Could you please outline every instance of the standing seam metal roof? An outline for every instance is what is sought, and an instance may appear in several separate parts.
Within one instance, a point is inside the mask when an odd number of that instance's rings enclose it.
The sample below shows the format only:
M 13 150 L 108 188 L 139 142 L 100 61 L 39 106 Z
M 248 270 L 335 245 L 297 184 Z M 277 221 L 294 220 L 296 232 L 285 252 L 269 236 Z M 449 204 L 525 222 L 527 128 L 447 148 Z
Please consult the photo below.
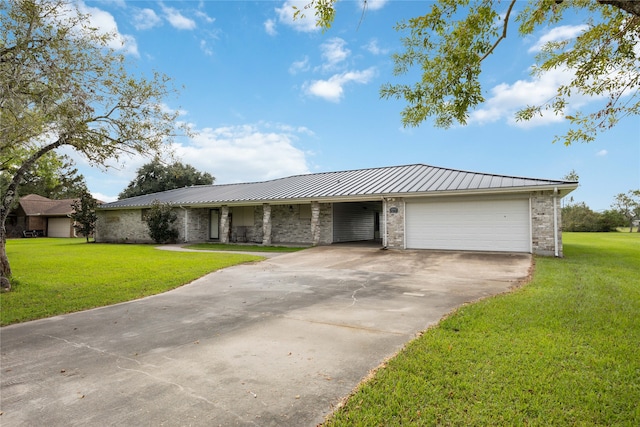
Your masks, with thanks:
M 437 167 L 421 164 L 300 175 L 259 182 L 232 184 L 196 186 L 177 189 L 125 199 L 102 205 L 101 208 L 121 208 L 149 206 L 155 201 L 177 205 L 199 205 L 233 203 L 256 203 L 287 200 L 318 200 L 344 197 L 385 196 L 448 192 L 464 192 L 488 190 L 533 190 L 537 187 L 545 187 L 563 185 L 575 189 L 577 183 L 569 181 L 516 177 L 464 171 Z

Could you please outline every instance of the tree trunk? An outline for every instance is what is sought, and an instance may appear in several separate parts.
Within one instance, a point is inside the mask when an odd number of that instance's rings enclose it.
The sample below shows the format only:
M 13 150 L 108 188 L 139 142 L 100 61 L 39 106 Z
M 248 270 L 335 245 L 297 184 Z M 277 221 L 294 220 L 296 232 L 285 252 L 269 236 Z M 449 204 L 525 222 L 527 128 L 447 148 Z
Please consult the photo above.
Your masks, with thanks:
M 16 172 L 8 186 L 0 201 L 0 284 L 5 290 L 10 290 L 9 281 L 12 274 L 9 260 L 6 253 L 6 221 L 17 196 L 17 187 L 27 170 L 33 167 L 34 163 L 45 154 L 65 144 L 66 138 L 61 135 L 55 142 L 41 148 L 24 162 Z
M 11 270 L 8 258 L 6 254 L 6 234 L 5 221 L 3 218 L 2 223 L 0 230 L 0 290 L 5 291 L 10 290 L 10 283 L 9 278 L 11 275 Z

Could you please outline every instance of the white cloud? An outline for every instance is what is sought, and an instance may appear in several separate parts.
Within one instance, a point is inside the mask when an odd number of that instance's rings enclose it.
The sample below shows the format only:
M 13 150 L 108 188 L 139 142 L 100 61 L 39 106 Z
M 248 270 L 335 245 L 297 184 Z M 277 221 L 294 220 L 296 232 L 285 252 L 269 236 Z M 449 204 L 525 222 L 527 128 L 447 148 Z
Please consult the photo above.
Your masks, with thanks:
M 135 10 L 133 14 L 134 27 L 138 30 L 145 30 L 153 28 L 158 26 L 162 24 L 161 18 L 156 14 L 154 10 L 147 8 Z
M 268 20 L 264 22 L 264 25 L 265 31 L 268 35 L 273 36 L 277 35 L 276 27 L 276 23 L 273 19 L 268 19 Z
M 215 22 L 215 18 L 213 18 L 209 16 L 204 12 L 200 10 L 196 10 L 194 13 L 195 15 L 203 20 L 208 23 L 212 23 Z
M 596 156 L 603 157 L 601 156 L 606 156 L 608 153 L 609 152 L 605 149 L 601 150 L 596 153 Z
M 310 70 L 309 59 L 306 55 L 304 58 L 298 61 L 294 61 L 289 68 L 289 73 L 293 75 L 295 75 L 301 72 L 304 72 Z
M 220 184 L 261 181 L 294 175 L 309 173 L 308 159 L 309 153 L 297 147 L 296 143 L 303 138 L 313 137 L 314 133 L 306 127 L 274 123 L 260 122 L 260 123 L 215 128 L 194 129 L 197 134 L 184 142 L 175 142 L 172 146 L 174 153 L 173 158 L 166 156 L 164 160 L 170 162 L 176 160 L 194 166 L 197 170 L 210 173 L 216 178 L 215 183 Z M 85 175 L 89 189 L 98 187 L 99 191 L 92 191 L 94 197 L 107 202 L 116 200 L 118 194 L 135 178 L 137 170 L 152 159 L 139 155 L 121 157 L 119 162 L 110 162 L 111 166 L 105 172 L 96 174 L 97 169 L 90 166 L 87 160 L 71 148 L 65 146 L 57 150 L 61 154 L 67 154 L 76 162 L 79 172 Z
M 378 44 L 378 40 L 374 38 L 367 43 L 364 47 L 367 51 L 375 55 L 387 54 L 390 50 L 381 48 Z
M 549 101 L 556 93 L 557 87 L 570 81 L 572 73 L 565 69 L 554 69 L 538 77 L 527 80 L 519 80 L 512 84 L 502 83 L 490 89 L 490 97 L 483 106 L 470 114 L 469 123 L 477 123 L 481 124 L 495 122 L 506 118 L 511 125 L 526 128 L 562 121 L 563 115 L 557 115 L 552 111 L 543 112 L 542 116 L 538 116 L 528 121 L 516 122 L 513 116 L 515 112 L 529 105 L 538 105 Z M 581 105 L 576 98 L 575 106 Z
M 108 203 L 116 201 L 118 199 L 117 196 L 111 196 L 103 194 L 99 192 L 91 192 L 91 195 L 96 199 L 103 202 Z
M 267 180 L 292 175 L 309 173 L 305 152 L 294 145 L 300 135 L 306 135 L 310 133 L 308 129 L 274 124 L 261 123 L 235 126 L 202 129 L 188 144 L 174 144 L 176 155 L 183 163 L 192 164 L 196 169 L 208 172 L 215 176 L 217 184 Z
M 344 86 L 350 83 L 366 84 L 375 76 L 375 68 L 370 68 L 366 70 L 347 72 L 341 74 L 337 74 L 331 77 L 327 80 L 318 80 L 306 83 L 304 86 L 305 92 L 310 95 L 322 98 L 328 101 L 335 102 L 339 102 L 342 98 L 344 94 Z
M 275 8 L 278 19 L 279 22 L 293 28 L 294 30 L 302 32 L 315 32 L 321 30 L 316 24 L 315 12 L 311 9 L 305 9 L 305 6 L 310 2 L 307 0 L 286 0 L 280 8 Z M 296 11 L 294 7 L 301 11 L 301 15 L 294 19 L 294 14 Z
M 204 53 L 204 54 L 208 56 L 212 56 L 213 54 L 213 50 L 209 47 L 208 43 L 205 39 L 201 39 L 200 42 L 200 48 Z
M 327 71 L 336 69 L 337 66 L 348 58 L 351 52 L 346 47 L 346 41 L 340 38 L 335 37 L 322 44 L 320 47 L 322 58 L 326 61 L 323 66 L 323 70 Z
M 110 13 L 94 7 L 89 7 L 83 2 L 78 2 L 78 9 L 80 12 L 89 16 L 90 25 L 105 34 L 110 33 L 115 35 L 109 42 L 108 46 L 113 49 L 124 52 L 126 54 L 130 54 L 135 56 L 139 56 L 136 40 L 133 36 L 119 33 L 116 21 Z M 70 11 L 67 13 L 74 13 Z
M 537 42 L 533 46 L 529 48 L 528 52 L 533 53 L 541 51 L 544 45 L 550 42 L 558 42 L 573 39 L 581 33 L 588 29 L 588 25 L 582 25 L 572 26 L 566 25 L 568 26 L 561 26 L 553 28 L 539 38 Z
M 184 16 L 181 12 L 174 8 L 161 5 L 165 17 L 172 26 L 177 29 L 182 30 L 191 30 L 196 28 L 196 24 L 194 20 L 191 19 Z

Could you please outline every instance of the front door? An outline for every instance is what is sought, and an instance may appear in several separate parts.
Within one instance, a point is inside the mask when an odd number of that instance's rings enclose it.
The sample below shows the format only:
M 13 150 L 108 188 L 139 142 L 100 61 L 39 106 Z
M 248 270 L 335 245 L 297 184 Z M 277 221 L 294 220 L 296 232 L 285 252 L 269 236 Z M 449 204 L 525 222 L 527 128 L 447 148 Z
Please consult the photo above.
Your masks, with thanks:
M 219 239 L 219 211 L 218 209 L 214 209 L 210 211 L 210 239 Z

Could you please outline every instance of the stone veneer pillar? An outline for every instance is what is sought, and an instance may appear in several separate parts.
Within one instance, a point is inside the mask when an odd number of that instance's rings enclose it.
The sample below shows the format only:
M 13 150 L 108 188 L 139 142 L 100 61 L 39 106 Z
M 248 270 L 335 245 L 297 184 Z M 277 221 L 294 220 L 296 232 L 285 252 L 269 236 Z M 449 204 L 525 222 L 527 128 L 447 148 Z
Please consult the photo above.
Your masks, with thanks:
M 404 249 L 404 232 L 405 204 L 403 198 L 386 198 L 386 203 L 382 206 L 387 209 L 385 213 L 386 223 L 386 244 L 389 249 Z
M 272 242 L 271 233 L 272 224 L 271 219 L 271 205 L 267 204 L 263 204 L 263 238 L 262 245 L 271 245 Z
M 225 244 L 229 242 L 229 206 L 222 206 L 220 210 L 220 242 Z
M 318 246 L 320 239 L 320 206 L 319 202 L 313 201 L 315 202 L 311 202 L 311 224 L 312 246 Z

